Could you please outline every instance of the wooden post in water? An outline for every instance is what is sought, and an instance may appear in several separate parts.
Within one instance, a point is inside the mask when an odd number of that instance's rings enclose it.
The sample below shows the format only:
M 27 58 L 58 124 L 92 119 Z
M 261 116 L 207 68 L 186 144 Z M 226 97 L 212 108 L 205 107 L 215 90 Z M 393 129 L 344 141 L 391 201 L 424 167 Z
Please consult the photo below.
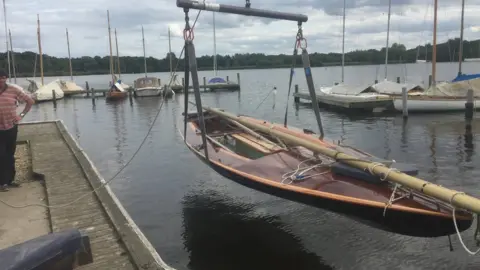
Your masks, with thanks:
M 294 98 L 294 103 L 299 103 L 300 99 L 299 97 L 295 95 Z M 298 94 L 299 90 L 298 84 L 296 84 L 295 87 L 295 94 Z
M 90 93 L 89 90 L 89 85 L 87 80 L 85 83 L 85 87 L 87 96 L 88 98 Z M 92 94 L 93 96 L 93 91 Z
M 468 89 L 467 94 L 467 99 L 465 105 L 465 119 L 470 120 L 473 118 L 474 104 L 474 94 L 472 89 Z
M 400 84 L 400 77 L 397 77 L 397 83 Z
M 229 76 L 226 76 L 226 81 L 229 82 Z
M 57 106 L 57 103 L 55 90 L 52 89 L 52 93 L 53 99 L 54 108 L 58 107 Z
M 94 90 L 92 87 L 91 91 L 92 105 L 95 106 L 95 97 L 96 99 Z M 89 91 L 90 90 L 87 90 L 87 94 Z
M 203 85 L 204 91 L 207 91 L 207 88 L 206 77 L 203 77 Z
M 130 87 L 128 91 L 129 93 L 129 98 L 130 102 L 132 102 L 133 94 L 133 89 L 131 88 Z
M 377 79 L 374 81 L 376 85 L 378 83 L 378 79 Z
M 432 84 L 432 75 L 429 75 L 429 80 L 428 78 L 429 81 L 428 86 L 430 87 Z
M 404 119 L 408 118 L 408 106 L 407 102 L 408 98 L 407 88 L 406 87 L 402 87 L 402 111 L 403 117 Z
M 240 88 L 240 73 L 237 73 L 237 83 L 239 86 L 239 90 Z
M 182 78 L 182 89 L 185 85 L 185 78 Z

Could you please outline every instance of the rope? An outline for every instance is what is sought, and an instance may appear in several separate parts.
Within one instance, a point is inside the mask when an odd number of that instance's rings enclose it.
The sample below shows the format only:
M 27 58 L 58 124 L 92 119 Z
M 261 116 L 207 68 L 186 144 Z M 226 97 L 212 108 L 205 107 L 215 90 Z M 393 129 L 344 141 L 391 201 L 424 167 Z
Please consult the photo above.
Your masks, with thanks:
M 325 174 L 329 172 L 330 171 L 327 171 L 315 174 L 304 176 L 303 174 L 311 170 L 316 168 L 329 166 L 332 163 L 328 164 L 323 164 L 323 162 L 321 159 L 319 164 L 312 165 L 303 167 L 300 167 L 301 164 L 308 161 L 316 159 L 317 158 L 314 157 L 304 160 L 297 165 L 297 169 L 294 170 L 286 173 L 282 175 L 282 179 L 281 183 L 284 184 L 290 184 L 296 181 L 302 181 L 310 178 L 316 176 Z M 290 179 L 290 183 L 285 183 L 286 179 Z M 303 170 L 300 172 L 298 171 Z
M 163 99 L 158 109 L 153 121 L 139 146 L 136 150 L 132 156 L 127 162 L 113 177 L 106 181 L 96 188 L 89 192 L 68 203 L 59 205 L 34 204 L 18 205 L 13 205 L 5 201 L 0 199 L 0 203 L 12 208 L 26 208 L 32 206 L 38 206 L 50 209 L 58 208 L 62 208 L 73 204 L 87 196 L 95 192 L 99 189 L 105 186 L 115 179 L 131 162 L 136 156 L 139 152 L 150 134 L 157 120 L 163 106 L 165 99 Z M 194 26 L 197 21 L 200 14 L 200 11 L 199 11 L 193 25 Z M 177 64 L 173 73 L 174 75 L 177 69 L 179 61 L 177 61 Z M 185 47 L 183 47 L 180 57 L 183 53 Z M 172 82 L 170 80 L 170 85 Z
M 106 181 L 96 188 L 89 192 L 68 203 L 59 205 L 34 204 L 18 205 L 14 205 L 10 204 L 5 201 L 0 199 L 0 202 L 9 207 L 14 208 L 24 208 L 32 206 L 38 206 L 50 209 L 58 208 L 62 208 L 71 205 L 89 195 L 108 184 L 112 181 L 128 166 L 138 153 L 141 149 L 146 140 L 151 132 L 156 121 L 159 115 L 164 102 L 163 99 L 153 121 L 149 128 L 147 133 L 139 146 L 132 156 L 127 162 L 113 177 Z

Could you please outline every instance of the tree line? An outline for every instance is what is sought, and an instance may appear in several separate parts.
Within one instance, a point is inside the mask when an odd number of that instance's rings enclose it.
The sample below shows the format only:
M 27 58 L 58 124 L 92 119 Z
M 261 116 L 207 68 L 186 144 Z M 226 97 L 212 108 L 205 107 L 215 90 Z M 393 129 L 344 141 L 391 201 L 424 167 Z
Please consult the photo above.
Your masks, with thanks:
M 275 55 L 267 55 L 260 53 L 244 53 L 246 54 L 222 55 L 217 55 L 217 66 L 218 70 L 237 69 L 283 68 L 292 66 L 293 56 L 285 54 Z M 431 61 L 432 51 L 432 45 L 428 44 L 407 50 L 403 44 L 394 43 L 388 50 L 389 58 L 389 63 L 414 63 L 417 59 Z M 74 75 L 101 74 L 109 74 L 110 61 L 108 56 L 101 57 L 97 56 L 92 57 L 85 56 L 77 58 L 72 58 L 72 68 Z M 379 50 L 375 49 L 351 51 L 345 54 L 345 65 L 356 65 L 383 64 L 385 60 L 385 46 Z M 40 76 L 38 54 L 28 51 L 23 53 L 14 52 L 16 72 L 18 77 L 31 77 L 35 75 Z M 55 57 L 43 54 L 44 76 L 69 76 L 68 58 Z M 443 62 L 458 61 L 460 40 L 456 38 L 437 45 L 437 62 Z M 310 62 L 312 67 L 341 65 L 342 57 L 341 53 L 316 53 L 310 53 Z M 122 73 L 144 73 L 144 61 L 142 57 L 121 56 L 120 61 L 120 69 Z M 162 59 L 147 57 L 147 66 L 148 72 L 168 72 L 170 67 L 169 53 Z M 480 58 L 480 40 L 463 41 L 463 58 Z M 197 57 L 198 70 L 213 70 L 213 55 Z M 183 71 L 184 65 L 183 59 L 179 59 L 172 53 L 173 70 L 178 64 L 177 71 Z M 6 53 L 0 53 L 0 67 L 8 69 Z M 302 66 L 301 56 L 296 56 L 296 66 Z

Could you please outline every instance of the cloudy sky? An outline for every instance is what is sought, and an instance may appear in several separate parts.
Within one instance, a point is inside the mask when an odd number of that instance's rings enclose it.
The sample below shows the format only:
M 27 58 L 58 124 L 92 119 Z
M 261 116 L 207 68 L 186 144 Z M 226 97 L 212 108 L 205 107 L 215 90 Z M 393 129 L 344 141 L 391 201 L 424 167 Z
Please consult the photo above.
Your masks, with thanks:
M 104 56 L 109 54 L 107 22 L 107 9 L 109 10 L 112 30 L 112 41 L 114 41 L 113 29 L 117 29 L 120 55 L 142 56 L 141 26 L 145 28 L 145 35 L 147 56 L 162 58 L 168 53 L 168 26 L 172 32 L 172 51 L 179 55 L 183 41 L 182 30 L 184 26 L 184 11 L 177 7 L 175 0 L 25 0 L 6 0 L 7 23 L 12 32 L 14 51 L 37 51 L 37 13 L 40 17 L 42 45 L 43 53 L 62 57 L 67 56 L 65 29 L 69 30 L 71 53 L 73 57 L 98 55 Z M 269 54 L 291 53 L 297 27 L 296 22 L 268 20 L 258 18 L 216 13 L 217 54 L 226 54 L 258 52 Z M 251 0 L 252 8 L 260 8 L 304 14 L 308 16 L 308 22 L 304 24 L 304 34 L 308 40 L 309 52 L 341 52 L 343 0 Z M 378 48 L 385 47 L 388 9 L 388 0 L 346 0 L 346 34 L 345 47 L 346 51 L 358 49 Z M 394 42 L 403 43 L 409 48 L 432 41 L 433 17 L 433 0 L 393 0 L 391 20 L 390 45 Z M 461 10 L 460 0 L 441 0 L 439 4 L 438 17 L 438 43 L 459 35 Z M 195 43 L 197 55 L 213 54 L 213 13 L 202 10 L 195 28 Z M 480 0 L 467 0 L 465 11 L 465 28 L 464 35 L 467 40 L 480 38 L 480 26 L 475 19 L 480 12 Z M 217 3 L 244 6 L 244 0 L 216 0 Z M 192 24 L 197 14 L 198 10 L 190 10 L 190 16 Z M 1 40 L 5 40 L 4 31 L 2 27 Z M 4 42 L 0 47 L 3 52 L 5 48 Z

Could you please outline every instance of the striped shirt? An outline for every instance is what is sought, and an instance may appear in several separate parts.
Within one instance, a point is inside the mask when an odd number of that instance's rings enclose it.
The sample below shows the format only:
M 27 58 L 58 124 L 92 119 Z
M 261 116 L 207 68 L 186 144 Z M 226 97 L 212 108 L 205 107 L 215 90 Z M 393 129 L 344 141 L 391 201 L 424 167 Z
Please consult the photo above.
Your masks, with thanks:
M 7 130 L 13 128 L 16 123 L 17 117 L 18 117 L 17 112 L 17 101 L 22 103 L 27 102 L 34 102 L 32 98 L 22 90 L 19 86 L 9 84 L 6 90 L 0 93 L 0 130 Z

